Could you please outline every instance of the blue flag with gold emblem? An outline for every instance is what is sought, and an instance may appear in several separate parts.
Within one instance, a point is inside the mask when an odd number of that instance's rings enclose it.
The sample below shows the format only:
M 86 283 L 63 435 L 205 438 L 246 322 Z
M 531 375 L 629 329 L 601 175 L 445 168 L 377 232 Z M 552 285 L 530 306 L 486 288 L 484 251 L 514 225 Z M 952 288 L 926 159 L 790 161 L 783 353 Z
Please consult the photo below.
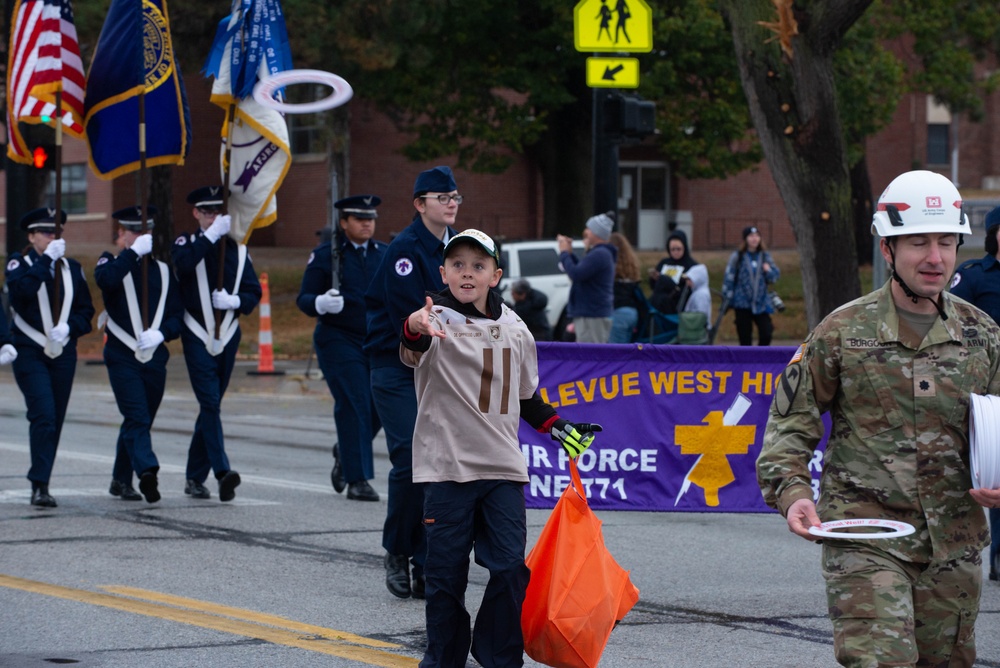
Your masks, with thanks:
M 85 129 L 90 151 L 90 163 L 96 174 L 103 179 L 112 179 L 140 168 L 139 109 L 139 93 L 144 92 L 146 132 L 146 166 L 184 163 L 191 140 L 189 109 L 181 75 L 172 46 L 166 0 L 113 0 L 98 41 L 88 77 L 85 104 Z

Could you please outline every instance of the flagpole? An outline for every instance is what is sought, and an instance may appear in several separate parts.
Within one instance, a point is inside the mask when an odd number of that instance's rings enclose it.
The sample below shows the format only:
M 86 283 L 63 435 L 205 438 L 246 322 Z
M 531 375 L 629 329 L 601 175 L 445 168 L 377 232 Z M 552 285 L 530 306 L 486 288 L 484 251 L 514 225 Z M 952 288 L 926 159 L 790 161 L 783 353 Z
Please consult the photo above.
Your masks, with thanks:
M 55 193 L 54 206 L 56 212 L 54 216 L 55 228 L 55 239 L 60 239 L 62 235 L 62 211 L 61 207 L 62 195 L 61 190 L 62 180 L 62 91 L 59 87 L 55 94 Z M 61 263 L 65 260 L 59 259 L 54 266 L 53 298 L 51 302 L 53 323 L 58 323 L 61 310 Z
M 144 86 L 138 96 L 139 130 L 140 190 L 140 201 L 142 221 L 141 227 L 142 233 L 149 233 L 148 224 L 149 219 L 147 210 L 148 206 L 146 150 L 145 88 Z M 148 282 L 149 254 L 144 254 L 141 259 L 141 272 L 142 294 L 141 306 L 142 324 L 144 332 L 149 326 L 149 297 Z M 161 290 L 166 290 L 168 286 L 161 286 Z
M 236 104 L 232 101 L 227 110 L 226 134 L 223 167 L 223 210 L 228 216 L 229 212 L 228 206 L 230 178 L 230 164 L 232 148 L 232 138 Z M 226 249 L 226 234 L 219 239 L 220 244 L 218 262 L 218 268 L 216 286 L 216 290 L 222 290 L 224 286 Z M 215 338 L 220 340 L 221 332 L 222 311 L 215 308 Z M 234 295 L 238 290 L 238 286 L 234 285 Z

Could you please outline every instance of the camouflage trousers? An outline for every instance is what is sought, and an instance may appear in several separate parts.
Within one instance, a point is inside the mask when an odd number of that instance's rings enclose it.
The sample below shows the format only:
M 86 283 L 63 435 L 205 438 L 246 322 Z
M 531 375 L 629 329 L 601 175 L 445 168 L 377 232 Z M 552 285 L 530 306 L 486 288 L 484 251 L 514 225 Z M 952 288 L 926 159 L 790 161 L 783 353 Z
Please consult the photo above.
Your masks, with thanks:
M 833 625 L 836 658 L 841 665 L 852 668 L 912 667 L 955 668 L 973 667 L 976 657 L 974 627 L 978 613 L 982 580 L 981 551 L 970 546 L 961 557 L 942 562 L 914 563 L 903 561 L 878 548 L 875 543 L 859 544 L 824 543 L 822 550 L 830 619 Z

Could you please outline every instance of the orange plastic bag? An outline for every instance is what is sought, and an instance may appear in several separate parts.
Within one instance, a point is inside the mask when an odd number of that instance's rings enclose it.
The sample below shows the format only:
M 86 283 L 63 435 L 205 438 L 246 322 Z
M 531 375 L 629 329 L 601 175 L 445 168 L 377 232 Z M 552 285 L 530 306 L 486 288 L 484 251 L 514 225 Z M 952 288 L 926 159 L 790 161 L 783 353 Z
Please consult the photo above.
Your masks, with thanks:
M 526 654 L 536 661 L 559 668 L 596 668 L 613 628 L 638 601 L 639 591 L 630 581 L 629 574 L 616 562 L 604 544 L 600 521 L 589 507 L 575 462 L 570 460 L 572 484 L 565 490 L 526 560 L 531 576 L 522 611 L 522 626 Z

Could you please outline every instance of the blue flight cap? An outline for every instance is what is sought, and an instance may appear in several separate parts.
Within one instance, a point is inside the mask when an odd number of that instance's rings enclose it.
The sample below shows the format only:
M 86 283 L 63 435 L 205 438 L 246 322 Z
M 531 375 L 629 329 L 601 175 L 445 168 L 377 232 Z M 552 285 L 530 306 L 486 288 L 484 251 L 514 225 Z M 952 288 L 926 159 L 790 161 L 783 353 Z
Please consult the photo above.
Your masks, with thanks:
M 135 232 L 140 232 L 144 231 L 141 206 L 131 206 L 114 212 L 112 216 L 121 226 L 127 230 Z M 151 230 L 154 225 L 153 218 L 157 213 L 156 207 L 147 204 L 148 225 L 145 229 Z
M 67 215 L 65 211 L 52 208 L 47 208 L 43 207 L 31 211 L 25 214 L 21 219 L 19 224 L 21 229 L 29 232 L 40 231 L 54 231 L 56 227 L 56 218 L 58 214 L 60 224 L 65 225 L 67 221 Z
M 416 198 L 429 192 L 444 193 L 449 193 L 457 189 L 457 185 L 454 178 L 452 171 L 449 166 L 438 166 L 420 173 L 415 181 L 413 197 Z
M 198 208 L 221 208 L 223 205 L 223 190 L 222 186 L 205 186 L 192 191 L 187 197 L 187 202 Z
M 987 230 L 996 226 L 1000 226 L 1000 207 L 999 205 L 986 214 L 984 224 Z
M 334 205 L 341 213 L 341 217 L 354 216 L 360 219 L 377 219 L 377 214 L 376 207 L 381 203 L 381 199 L 377 196 L 373 195 L 357 195 L 338 200 Z

